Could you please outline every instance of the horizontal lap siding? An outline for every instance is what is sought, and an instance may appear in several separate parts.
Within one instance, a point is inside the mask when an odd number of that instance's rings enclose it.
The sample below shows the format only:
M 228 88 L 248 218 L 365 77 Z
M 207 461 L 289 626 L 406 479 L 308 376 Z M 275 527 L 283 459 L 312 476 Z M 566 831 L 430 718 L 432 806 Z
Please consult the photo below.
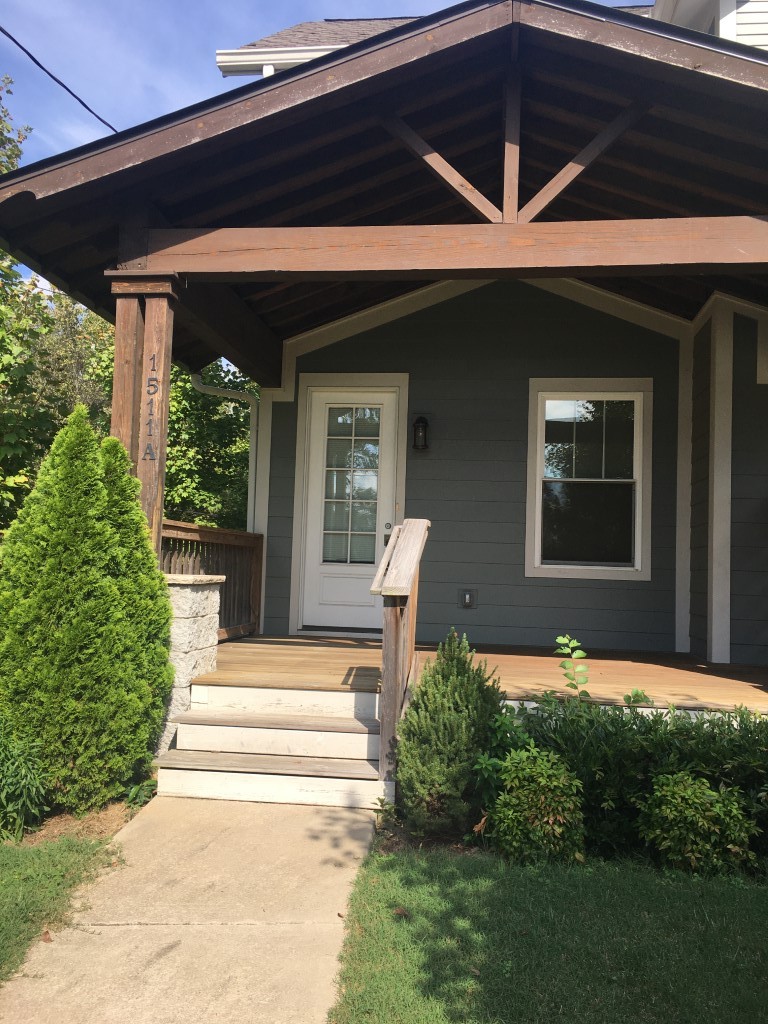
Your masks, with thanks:
M 266 550 L 266 583 L 264 617 L 264 632 L 270 635 L 285 635 L 288 631 L 290 596 L 293 513 L 293 503 L 295 484 L 295 455 L 297 426 L 296 403 L 277 403 L 273 404 L 269 513 Z
M 731 657 L 735 663 L 768 664 L 768 386 L 756 383 L 757 349 L 757 326 L 754 320 L 737 315 L 734 319 L 734 394 L 738 396 L 733 407 L 731 575 Z
M 690 640 L 692 654 L 703 658 L 707 655 L 708 603 L 709 470 L 710 375 L 711 355 L 711 328 L 708 322 L 696 335 L 694 341 L 692 427 L 691 520 Z
M 350 373 L 403 372 L 409 374 L 409 427 L 419 414 L 429 420 L 429 451 L 407 453 L 405 516 L 431 519 L 433 525 L 422 562 L 418 636 L 425 641 L 441 640 L 451 625 L 467 632 L 474 643 L 550 645 L 556 632 L 577 629 L 580 641 L 595 648 L 670 650 L 674 649 L 674 608 L 677 343 L 529 286 L 512 283 L 493 285 L 300 358 L 299 372 Z M 530 377 L 654 377 L 653 579 L 649 582 L 632 582 L 527 579 L 524 574 L 525 511 L 529 381 Z M 272 458 L 282 467 L 295 438 L 295 427 L 288 429 L 296 407 L 276 405 Z M 460 588 L 477 590 L 477 607 L 469 611 L 457 607 Z M 267 592 L 267 621 L 276 633 L 287 629 L 287 617 L 276 619 L 269 610 L 271 583 Z M 284 515 L 287 480 L 282 478 L 271 508 Z M 275 587 L 275 596 L 282 601 L 283 590 Z

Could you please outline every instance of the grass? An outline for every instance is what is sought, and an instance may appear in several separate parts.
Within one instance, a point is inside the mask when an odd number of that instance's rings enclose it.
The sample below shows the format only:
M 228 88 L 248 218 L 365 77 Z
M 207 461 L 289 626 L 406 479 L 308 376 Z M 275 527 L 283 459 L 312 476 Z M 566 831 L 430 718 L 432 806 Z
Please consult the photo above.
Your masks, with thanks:
M 0 843 L 0 981 L 5 980 L 19 968 L 30 944 L 46 927 L 60 923 L 65 918 L 73 888 L 92 876 L 108 857 L 104 842 L 66 837 L 33 846 Z
M 546 1024 L 559 1021 L 575 1024 L 747 1024 L 764 1019 L 768 1004 L 768 887 L 736 878 L 698 878 L 677 874 L 662 874 L 643 864 L 594 862 L 582 867 L 516 867 L 485 853 L 464 855 L 442 850 L 373 853 L 361 870 L 350 901 L 338 1001 L 329 1018 L 332 1024 Z

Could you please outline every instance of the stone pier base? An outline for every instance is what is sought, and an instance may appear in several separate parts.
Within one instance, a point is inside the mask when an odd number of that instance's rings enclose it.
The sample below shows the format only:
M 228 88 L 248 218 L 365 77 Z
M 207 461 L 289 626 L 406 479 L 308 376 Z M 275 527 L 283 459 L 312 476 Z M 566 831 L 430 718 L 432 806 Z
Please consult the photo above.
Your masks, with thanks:
M 176 731 L 176 725 L 170 721 L 176 714 L 190 708 L 191 680 L 202 674 L 215 670 L 218 640 L 220 588 L 226 577 L 221 575 L 167 575 L 172 612 L 170 659 L 175 669 L 175 679 L 169 702 L 167 718 L 157 752 L 162 754 L 167 750 Z

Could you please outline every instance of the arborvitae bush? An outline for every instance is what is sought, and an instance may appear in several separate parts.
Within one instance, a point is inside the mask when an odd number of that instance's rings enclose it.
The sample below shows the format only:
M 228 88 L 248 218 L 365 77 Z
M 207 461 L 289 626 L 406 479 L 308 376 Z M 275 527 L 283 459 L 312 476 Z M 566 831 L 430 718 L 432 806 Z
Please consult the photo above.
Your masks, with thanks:
M 509 857 L 524 863 L 544 859 L 570 860 L 583 856 L 584 838 L 584 822 L 581 804 L 581 783 L 556 753 L 537 749 L 532 741 L 526 748 L 509 751 L 499 772 L 504 788 L 488 816 L 485 834 L 498 849 Z
M 163 582 L 156 572 L 148 580 L 125 580 L 125 570 L 143 576 L 145 557 L 138 554 L 147 541 L 144 523 L 138 533 L 135 512 L 127 513 L 130 485 L 118 485 L 115 453 L 107 454 L 109 494 L 98 442 L 83 407 L 78 407 L 58 435 L 40 469 L 37 483 L 8 532 L 0 553 L 0 709 L 17 736 L 40 739 L 42 760 L 51 786 L 51 798 L 57 806 L 78 812 L 101 805 L 123 793 L 127 783 L 147 769 L 158 724 L 158 707 L 168 690 L 168 667 L 156 648 L 147 649 L 147 638 L 155 638 L 164 647 L 168 633 L 169 610 Z M 153 586 L 157 597 L 148 598 Z
M 453 629 L 439 648 L 434 662 L 428 662 L 403 718 L 399 733 L 397 774 L 400 808 L 406 825 L 413 831 L 421 833 L 463 832 L 477 817 L 473 767 L 480 754 L 487 749 L 491 740 L 493 719 L 500 711 L 503 701 L 497 681 L 491 679 L 485 662 L 474 663 L 474 656 L 465 637 L 461 641 Z

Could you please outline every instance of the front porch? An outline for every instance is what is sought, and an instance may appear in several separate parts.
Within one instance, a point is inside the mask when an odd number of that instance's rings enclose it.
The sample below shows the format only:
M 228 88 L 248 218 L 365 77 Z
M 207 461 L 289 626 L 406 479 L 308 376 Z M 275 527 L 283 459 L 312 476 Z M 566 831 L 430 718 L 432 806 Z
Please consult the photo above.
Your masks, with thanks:
M 195 680 L 196 684 L 212 686 L 236 686 L 269 689 L 287 688 L 326 691 L 375 692 L 379 686 L 382 657 L 380 641 L 370 640 L 290 637 L 248 638 L 224 643 L 219 646 L 217 670 Z M 728 709 L 740 706 L 768 714 L 768 668 L 712 665 L 686 655 L 598 652 L 589 656 L 589 693 L 602 704 L 621 703 L 624 695 L 633 689 L 643 689 L 658 706 L 700 710 L 705 708 Z M 500 679 L 509 700 L 524 699 L 551 690 L 568 695 L 556 656 L 540 649 L 480 646 L 476 650 Z M 433 654 L 436 645 L 419 644 L 419 670 Z

